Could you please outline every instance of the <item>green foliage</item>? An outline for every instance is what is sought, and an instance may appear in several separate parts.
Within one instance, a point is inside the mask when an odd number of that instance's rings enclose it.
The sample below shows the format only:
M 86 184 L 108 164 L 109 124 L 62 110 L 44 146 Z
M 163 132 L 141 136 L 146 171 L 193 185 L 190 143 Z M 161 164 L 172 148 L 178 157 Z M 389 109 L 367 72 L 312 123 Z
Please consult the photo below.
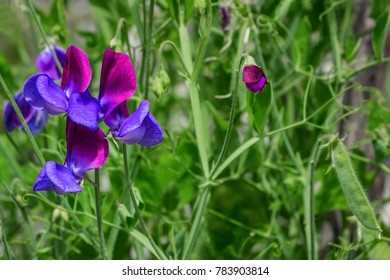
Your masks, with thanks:
M 4 1 L 0 3 L 0 76 L 0 108 L 22 87 L 26 79 L 36 72 L 35 59 L 47 42 L 66 48 L 73 43 L 83 49 L 88 56 L 94 76 L 89 91 L 96 97 L 99 92 L 99 76 L 103 51 L 110 47 L 131 56 L 137 79 L 137 91 L 128 102 L 129 111 L 133 112 L 141 100 L 147 98 L 151 104 L 151 111 L 164 130 L 164 141 L 159 146 L 143 148 L 135 145 L 128 147 L 125 157 L 120 143 L 110 138 L 110 154 L 100 173 L 100 217 L 95 204 L 94 186 L 85 178 L 82 192 L 59 197 L 52 192 L 34 194 L 32 187 L 44 161 L 64 162 L 66 151 L 64 116 L 52 116 L 43 132 L 33 137 L 28 129 L 6 132 L 2 114 L 0 120 L 0 259 L 97 259 L 102 257 L 102 233 L 107 259 L 309 259 L 389 259 L 390 227 L 383 214 L 389 201 L 378 182 L 390 173 L 388 165 L 390 153 L 390 115 L 388 95 L 381 91 L 381 86 L 362 79 L 373 67 L 390 61 L 384 54 L 384 45 L 389 31 L 390 13 L 385 0 L 372 0 L 371 17 L 376 26 L 354 33 L 359 7 L 351 1 L 230 1 L 232 12 L 230 30 L 222 31 L 217 1 L 202 0 L 136 1 L 76 1 L 54 0 L 45 6 L 42 1 L 32 1 L 37 19 L 26 1 Z M 249 57 L 263 68 L 269 82 L 261 93 L 254 94 L 246 91 L 241 74 L 243 57 Z M 337 137 L 329 154 L 318 148 L 322 140 L 339 133 L 345 138 L 346 147 Z M 134 193 L 135 206 L 129 194 L 129 185 Z M 357 115 L 368 121 L 356 123 Z M 102 224 L 100 235 L 97 222 L 100 218 Z M 378 229 L 382 229 L 382 239 L 378 239 Z M 373 50 L 366 47 L 371 39 Z M 92 171 L 87 174 L 89 179 L 94 177 Z
M 386 9 L 379 17 L 373 30 L 373 38 L 372 38 L 374 53 L 376 57 L 379 61 L 383 59 L 383 50 L 386 37 L 390 28 L 390 9 Z

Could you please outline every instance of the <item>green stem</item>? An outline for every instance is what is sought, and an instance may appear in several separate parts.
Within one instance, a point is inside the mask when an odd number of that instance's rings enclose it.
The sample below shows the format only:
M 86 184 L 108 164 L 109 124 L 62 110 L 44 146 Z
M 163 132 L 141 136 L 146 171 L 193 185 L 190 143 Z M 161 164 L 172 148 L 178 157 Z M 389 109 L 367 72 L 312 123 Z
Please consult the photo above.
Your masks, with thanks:
M 153 27 L 153 23 L 154 5 L 155 2 L 156 1 L 152 0 L 150 1 L 149 12 L 148 29 L 146 38 L 147 38 L 146 46 L 145 59 L 146 59 L 145 72 L 146 74 L 144 78 L 145 99 L 148 99 L 149 85 L 150 60 L 151 56 L 150 57 Z
M 61 64 L 56 56 L 51 44 L 49 42 L 46 35 L 42 25 L 38 16 L 32 4 L 31 0 L 26 0 L 27 4 L 29 7 L 31 12 L 40 32 L 45 44 L 49 49 L 55 61 L 57 67 L 62 74 L 62 69 L 63 71 Z
M 143 219 L 139 208 L 137 202 L 133 188 L 133 183 L 132 185 L 131 179 L 129 175 L 129 170 L 127 158 L 127 147 L 124 143 L 123 146 L 123 157 L 125 173 L 126 182 L 129 192 L 131 200 L 132 203 L 144 234 L 147 238 L 155 251 L 156 254 L 159 260 L 167 260 L 167 258 L 162 252 L 153 239 Z
M 201 108 L 198 89 L 195 82 L 192 80 L 186 80 L 186 84 L 189 90 L 194 122 L 195 128 L 196 139 L 201 162 L 204 175 L 205 178 L 209 178 L 209 167 L 207 151 L 206 138 L 202 111 L 201 113 Z
M 194 69 L 192 75 L 192 79 L 193 81 L 197 81 L 198 77 L 199 77 L 200 71 L 204 63 L 204 59 L 206 51 L 207 44 L 210 36 L 212 23 L 212 15 L 211 2 L 210 0 L 206 0 L 206 25 L 205 32 L 200 41 L 194 65 Z
M 100 254 L 102 259 L 104 260 L 108 259 L 106 258 L 105 245 L 105 241 L 102 223 L 101 203 L 100 200 L 100 183 L 99 168 L 95 169 L 95 184 L 94 188 L 95 192 L 96 212 L 97 223 L 99 236 Z
M 142 89 L 144 92 L 145 99 L 148 99 L 149 83 L 150 60 L 151 43 L 152 39 L 154 12 L 154 6 L 155 0 L 151 0 L 149 8 L 149 17 L 146 21 L 146 1 L 143 1 L 143 12 L 144 36 L 142 44 L 143 44 L 143 53 L 141 69 L 141 75 Z
M 4 249 L 6 253 L 8 260 L 13 260 L 11 250 L 8 243 L 4 227 L 0 216 L 0 242 L 3 241 L 4 247 Z
M 237 102 L 237 94 L 239 86 L 240 69 L 241 69 L 244 62 L 244 57 L 242 57 L 238 68 L 235 72 L 235 76 L 234 89 L 232 93 L 232 101 L 227 131 L 224 140 L 220 153 L 217 160 L 215 164 L 210 172 L 210 177 L 212 177 L 222 160 L 228 146 L 229 140 L 230 140 L 231 132 L 233 127 L 233 123 L 234 119 L 236 106 Z
M 0 82 L 11 104 L 19 119 L 26 133 L 29 140 L 33 147 L 35 153 L 42 166 L 45 164 L 45 160 L 36 142 L 35 141 L 33 136 L 20 110 L 15 101 L 6 84 L 1 74 L 0 75 Z
M 195 246 L 196 242 L 199 238 L 199 233 L 203 219 L 202 218 L 206 208 L 209 197 L 209 188 L 210 187 L 206 186 L 200 190 L 200 195 L 198 204 L 195 215 L 194 221 L 190 231 L 189 237 L 186 243 L 185 244 L 184 251 L 182 257 L 183 260 L 187 260 L 190 256 Z
M 187 68 L 187 67 L 180 52 L 174 42 L 167 40 L 163 42 L 162 42 L 159 48 L 158 53 L 158 61 L 160 62 L 161 60 L 162 52 L 165 45 L 170 45 L 173 49 L 177 55 L 185 71 L 187 76 L 189 77 L 191 74 Z
M 181 50 L 183 60 L 189 73 L 193 73 L 193 67 L 191 55 L 191 49 L 190 40 L 187 28 L 184 24 L 180 24 L 178 31 L 179 31 L 179 35 Z
M 24 222 L 23 224 L 28 235 L 29 235 L 31 248 L 31 255 L 32 259 L 37 259 L 37 244 L 35 238 L 34 232 L 29 219 L 27 213 L 25 209 L 18 201 L 15 196 L 7 186 L 6 184 L 1 181 L 0 182 L 0 183 L 7 191 L 11 196 L 11 197 L 16 205 L 19 209 L 22 215 Z
M 211 178 L 213 180 L 215 180 L 223 171 L 226 167 L 230 165 L 230 163 L 234 160 L 245 151 L 251 147 L 253 145 L 258 142 L 261 138 L 257 137 L 253 137 L 244 143 L 231 154 L 216 170 Z
M 316 259 L 316 247 L 315 242 L 316 238 L 315 225 L 314 201 L 314 178 L 316 165 L 317 163 L 319 147 L 319 142 L 317 141 L 314 154 L 311 161 L 310 162 L 310 189 L 309 194 L 310 198 L 309 202 L 310 208 L 310 236 L 309 234 L 310 240 L 310 252 L 309 259 L 313 260 Z
M 72 219 L 72 220 L 77 226 L 77 228 L 81 230 L 85 237 L 89 238 L 90 241 L 92 246 L 95 248 L 96 248 L 99 246 L 99 242 L 94 238 L 94 234 L 82 224 L 71 207 L 70 206 L 66 197 L 64 196 L 60 196 L 60 199 L 66 210 L 70 215 Z M 43 196 L 41 196 L 41 199 L 43 199 Z M 58 207 L 57 204 L 56 207 Z
M 387 57 L 379 61 L 373 61 L 369 62 L 363 66 L 357 69 L 352 71 L 345 76 L 344 79 L 347 80 L 351 79 L 354 76 L 370 68 L 383 63 L 387 63 L 390 62 L 390 57 Z
M 337 80 L 340 81 L 341 75 L 340 67 L 341 65 L 341 56 L 338 38 L 337 39 L 338 34 L 337 25 L 336 15 L 335 14 L 334 9 L 330 9 L 326 17 L 327 19 L 328 26 L 329 30 L 331 47 L 332 49 L 333 59 L 335 66 Z

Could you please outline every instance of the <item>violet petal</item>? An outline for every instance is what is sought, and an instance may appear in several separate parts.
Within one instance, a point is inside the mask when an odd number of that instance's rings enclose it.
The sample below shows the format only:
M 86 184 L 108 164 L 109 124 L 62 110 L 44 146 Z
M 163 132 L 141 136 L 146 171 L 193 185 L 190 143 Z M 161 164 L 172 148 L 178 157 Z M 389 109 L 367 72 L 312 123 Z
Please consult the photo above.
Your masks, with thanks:
M 254 92 L 258 92 L 262 90 L 267 83 L 265 76 L 262 76 L 259 81 L 255 83 L 246 83 L 246 87 L 251 91 Z
M 23 127 L 19 119 L 10 102 L 7 102 L 4 108 L 4 120 L 7 131 L 11 131 L 15 128 L 21 128 Z M 37 111 L 27 103 L 24 97 L 23 92 L 19 91 L 14 97 L 14 99 L 22 114 L 27 124 L 32 118 Z
M 124 101 L 107 115 L 105 116 L 104 121 L 107 126 L 109 126 L 112 131 L 117 131 L 120 127 L 121 123 L 129 116 L 129 114 L 126 101 Z
M 89 92 L 84 93 L 71 93 L 69 101 L 68 114 L 71 120 L 77 123 L 87 127 L 92 130 L 96 130 L 98 128 L 98 124 L 100 119 L 100 106 L 98 100 L 90 95 Z
M 163 141 L 163 137 L 161 128 L 158 123 L 155 119 L 153 115 L 150 113 L 148 113 L 144 120 L 143 124 L 145 128 L 145 132 L 143 136 L 139 142 L 138 143 L 143 146 L 153 146 L 158 144 L 162 142 Z
M 267 80 L 265 75 L 262 69 L 259 67 L 255 65 L 248 65 L 250 66 L 245 66 L 243 69 L 243 80 L 247 88 L 251 91 L 255 93 L 261 91 L 267 83 Z
M 87 171 L 101 166 L 105 161 L 108 155 L 108 143 L 102 130 L 101 129 L 91 130 L 89 128 L 76 124 L 68 117 L 67 122 L 66 140 L 67 138 L 67 155 L 65 165 L 67 167 L 76 175 L 80 177 Z
M 124 143 L 127 144 L 134 144 L 138 142 L 143 136 L 145 129 L 142 125 L 143 122 L 148 113 L 150 105 L 148 101 L 144 100 L 140 104 L 136 111 L 129 116 L 128 118 L 123 121 L 117 133 L 114 133 L 114 136 Z
M 33 107 L 38 110 L 42 110 L 45 109 L 49 114 L 56 115 L 66 112 L 68 105 L 68 101 L 66 96 L 62 89 L 51 80 L 48 75 L 44 74 L 37 74 L 30 77 L 26 82 L 24 88 L 24 95 L 27 102 Z
M 79 185 L 80 181 L 80 178 L 76 177 L 69 169 L 53 161 L 48 161 L 43 168 L 39 174 L 34 184 L 33 191 L 45 191 L 54 190 L 58 194 L 63 194 L 69 192 L 81 192 L 82 190 Z
M 45 111 L 37 111 L 37 109 L 35 113 L 29 122 L 27 123 L 30 130 L 33 135 L 36 135 L 44 128 L 48 121 L 48 113 Z
M 36 65 L 39 71 L 44 73 L 48 75 L 51 79 L 56 80 L 60 79 L 61 78 L 61 74 L 58 68 L 57 67 L 55 60 L 49 48 L 47 46 L 39 55 L 36 61 Z M 53 50 L 57 58 L 61 65 L 62 66 L 64 65 L 65 57 L 65 51 L 61 48 L 54 46 L 53 45 Z
M 128 55 L 121 53 L 117 53 L 109 49 L 106 49 L 103 58 L 100 82 L 100 87 L 99 98 L 101 107 L 106 111 L 106 114 L 110 114 L 113 109 L 133 95 L 136 89 L 136 78 L 133 66 Z

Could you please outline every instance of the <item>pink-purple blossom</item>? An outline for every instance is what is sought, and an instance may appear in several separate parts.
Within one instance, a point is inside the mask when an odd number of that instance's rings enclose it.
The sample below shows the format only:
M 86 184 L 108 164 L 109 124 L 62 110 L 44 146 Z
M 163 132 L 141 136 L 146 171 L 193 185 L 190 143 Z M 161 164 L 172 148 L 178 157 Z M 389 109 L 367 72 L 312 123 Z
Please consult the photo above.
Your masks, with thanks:
M 249 65 L 243 67 L 243 80 L 248 90 L 252 91 L 250 92 L 256 93 L 262 91 L 265 86 L 268 82 L 264 72 L 259 66 L 255 65 Z
M 91 130 L 81 125 L 75 123 L 68 118 L 67 120 L 66 133 L 67 152 L 64 166 L 53 161 L 49 161 L 44 165 L 35 182 L 33 188 L 34 191 L 46 191 L 53 190 L 58 194 L 63 194 L 69 192 L 81 192 L 82 190 L 80 183 L 85 172 L 92 169 L 99 168 L 106 161 L 108 154 L 108 143 L 102 130 L 99 129 Z

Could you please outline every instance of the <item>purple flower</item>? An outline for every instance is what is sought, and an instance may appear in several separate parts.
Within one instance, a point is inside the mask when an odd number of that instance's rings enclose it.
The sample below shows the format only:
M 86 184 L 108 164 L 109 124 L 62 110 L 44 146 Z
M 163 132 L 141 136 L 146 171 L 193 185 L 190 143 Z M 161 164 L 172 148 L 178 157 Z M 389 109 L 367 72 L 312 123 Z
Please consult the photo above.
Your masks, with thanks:
M 250 65 L 248 66 L 244 66 L 243 69 L 243 80 L 246 86 L 251 92 L 255 93 L 259 92 L 264 88 L 267 83 L 267 79 L 265 75 L 265 74 L 261 68 L 255 65 Z
M 41 73 L 31 76 L 26 82 L 24 88 L 24 92 L 26 100 L 31 106 L 38 110 L 46 110 L 49 114 L 56 115 L 68 112 L 69 116 L 72 120 L 84 125 L 92 129 L 97 129 L 99 107 L 96 99 L 91 96 L 87 90 L 91 80 L 92 74 L 88 59 L 84 52 L 75 46 L 72 46 L 67 49 L 65 60 L 61 87 L 56 84 L 47 74 Z M 84 110 L 83 118 L 81 122 L 77 121 L 72 118 L 74 109 L 83 108 L 88 106 L 88 110 Z
M 133 66 L 128 55 L 121 53 L 117 53 L 111 50 L 107 49 L 104 54 L 102 66 L 100 85 L 100 90 L 98 99 L 91 96 L 87 89 L 90 83 L 92 75 L 88 59 L 85 53 L 80 49 L 74 46 L 70 46 L 66 53 L 63 77 L 60 87 L 52 81 L 48 75 L 42 74 L 38 74 L 33 76 L 28 79 L 25 85 L 25 96 L 30 105 L 39 110 L 46 109 L 50 114 L 57 115 L 67 112 L 71 120 L 75 122 L 83 125 L 93 130 L 97 130 L 99 121 L 121 103 L 129 98 L 134 94 L 136 87 L 136 81 Z
M 58 194 L 63 194 L 69 192 L 81 192 L 82 190 L 80 184 L 82 177 L 86 171 L 101 167 L 107 158 L 109 149 L 107 140 L 105 138 L 103 131 L 99 129 L 91 130 L 81 125 L 78 125 L 68 118 L 67 120 L 66 133 L 67 150 L 66 159 L 64 165 L 61 165 L 53 161 L 48 161 L 39 174 L 34 184 L 33 189 L 35 191 L 46 191 L 53 190 Z
M 220 4 L 219 7 L 219 13 L 221 20 L 221 28 L 224 32 L 225 31 L 229 30 L 231 21 L 231 17 L 232 9 L 230 5 L 228 4 Z
M 18 106 L 21 111 L 23 116 L 33 135 L 38 134 L 43 128 L 46 124 L 48 120 L 48 113 L 43 110 L 37 110 L 29 105 L 26 101 L 22 90 L 14 96 L 14 98 Z M 61 78 L 61 74 L 59 70 L 56 66 L 55 61 L 48 47 L 39 54 L 39 55 L 36 61 L 36 65 L 39 71 L 45 73 L 53 79 L 57 79 Z M 12 103 L 7 102 L 4 108 L 4 117 L 6 129 L 9 131 L 11 131 L 16 128 L 23 128 L 23 127 L 11 104 Z M 53 49 L 59 61 L 62 66 L 64 65 L 65 56 L 65 52 L 63 49 L 53 45 Z
M 47 74 L 51 79 L 56 80 L 60 79 L 61 77 L 61 73 L 59 69 L 57 68 L 55 60 L 51 53 L 49 48 L 47 46 L 39 55 L 36 61 L 36 64 L 38 71 Z M 61 65 L 62 66 L 64 65 L 65 59 L 65 51 L 61 48 L 58 47 L 54 45 L 53 50 L 57 58 Z
M 143 146 L 153 146 L 163 142 L 163 137 L 161 128 L 153 116 L 149 111 L 150 106 L 149 101 L 145 100 L 139 104 L 139 108 L 129 116 L 126 102 L 123 102 L 108 115 L 106 117 L 104 121 L 110 128 L 113 136 L 117 139 L 126 144 L 139 144 Z
M 22 90 L 13 97 L 22 114 L 32 134 L 35 135 L 39 133 L 43 128 L 46 124 L 48 120 L 48 115 L 46 111 L 39 111 L 30 106 L 25 100 Z M 16 128 L 23 128 L 23 127 L 19 119 L 10 102 L 7 102 L 4 108 L 4 116 L 5 126 L 7 131 L 11 131 Z

